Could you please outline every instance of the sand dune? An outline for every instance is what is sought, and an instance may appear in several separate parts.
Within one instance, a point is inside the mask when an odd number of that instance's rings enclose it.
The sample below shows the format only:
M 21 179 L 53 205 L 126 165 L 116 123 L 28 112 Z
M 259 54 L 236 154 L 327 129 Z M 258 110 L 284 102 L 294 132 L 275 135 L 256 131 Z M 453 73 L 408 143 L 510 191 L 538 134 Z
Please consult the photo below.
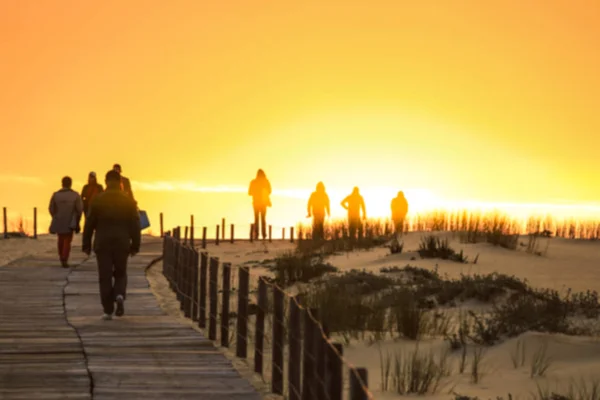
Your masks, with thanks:
M 539 249 L 545 254 L 541 256 L 525 252 L 522 245 L 516 250 L 508 250 L 485 243 L 463 244 L 451 233 L 441 233 L 437 235 L 449 238 L 450 245 L 458 251 L 462 249 L 470 260 L 466 264 L 438 259 L 421 259 L 416 252 L 423 233 L 414 232 L 404 236 L 404 253 L 391 255 L 388 248 L 377 248 L 372 250 L 343 253 L 328 257 L 327 261 L 342 271 L 357 269 L 378 273 L 381 268 L 386 267 L 411 265 L 432 270 L 437 269 L 441 275 L 456 278 L 463 274 L 486 274 L 497 272 L 527 280 L 532 287 L 555 289 L 563 293 L 569 288 L 575 291 L 600 290 L 600 242 L 556 238 L 540 240 Z M 469 372 L 472 348 L 467 357 L 466 370 L 462 375 L 457 372 L 461 352 L 450 353 L 449 360 L 453 372 L 442 383 L 436 394 L 428 394 L 422 398 L 447 399 L 451 397 L 449 390 L 462 395 L 475 396 L 484 399 L 511 394 L 515 398 L 531 398 L 532 394 L 538 394 L 538 387 L 544 390 L 565 392 L 574 381 L 581 389 L 581 379 L 586 380 L 590 389 L 593 379 L 600 379 L 600 340 L 595 337 L 572 336 L 531 332 L 526 332 L 518 337 L 509 339 L 490 347 L 483 348 L 483 358 L 481 364 L 480 381 L 476 384 L 472 383 Z M 353 340 L 345 348 L 345 357 L 354 365 L 368 368 L 370 386 L 377 399 L 398 398 L 398 394 L 382 392 L 381 361 L 380 354 L 414 351 L 416 341 L 389 338 L 375 343 Z M 222 260 L 240 264 L 272 259 L 283 252 L 293 249 L 294 245 L 287 243 L 244 243 L 235 244 L 221 243 L 218 247 L 210 243 L 206 251 Z M 531 378 L 531 364 L 533 355 L 545 342 L 547 347 L 546 355 L 552 363 L 543 377 Z M 448 348 L 448 343 L 441 338 L 431 339 L 422 339 L 418 344 L 420 351 L 426 353 L 431 349 L 437 355 Z M 516 352 L 517 343 L 524 345 L 525 351 L 524 365 L 514 368 L 510 354 Z M 597 319 L 585 321 L 595 333 L 600 331 Z M 526 243 L 528 237 L 521 237 L 520 242 Z M 479 254 L 477 265 L 471 262 Z M 593 371 L 599 371 L 597 376 L 593 375 Z
M 440 273 L 454 278 L 461 274 L 486 274 L 497 272 L 526 279 L 534 286 L 555 289 L 570 288 L 574 291 L 596 290 L 600 291 L 600 241 L 578 240 L 558 238 L 540 239 L 540 249 L 545 250 L 547 245 L 547 255 L 539 256 L 527 253 L 522 246 L 515 251 L 493 246 L 486 243 L 468 244 L 462 243 L 450 233 L 440 233 L 435 236 L 447 237 L 451 246 L 457 250 L 463 250 L 471 262 L 479 254 L 478 264 L 464 264 L 438 259 L 420 259 L 416 252 L 423 233 L 414 232 L 404 235 L 404 250 L 401 254 L 391 255 L 388 248 L 378 248 L 367 251 L 357 251 L 331 256 L 326 260 L 342 271 L 357 269 L 378 272 L 381 267 L 396 266 L 401 267 L 407 264 L 424 268 L 434 269 L 437 265 Z M 212 256 L 217 256 L 222 260 L 238 264 L 275 258 L 278 254 L 295 249 L 295 244 L 279 241 L 271 243 L 242 241 L 232 244 L 223 241 L 217 246 L 209 242 L 206 251 Z M 524 235 L 519 242 L 526 243 L 527 239 Z

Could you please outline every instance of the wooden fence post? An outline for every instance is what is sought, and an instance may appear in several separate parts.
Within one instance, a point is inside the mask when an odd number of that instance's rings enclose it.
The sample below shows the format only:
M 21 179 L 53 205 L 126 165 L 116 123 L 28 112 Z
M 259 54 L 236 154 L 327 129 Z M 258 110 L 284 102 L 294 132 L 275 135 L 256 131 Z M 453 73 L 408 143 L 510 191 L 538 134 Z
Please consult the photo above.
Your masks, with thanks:
M 297 302 L 297 298 L 292 298 L 290 301 L 290 325 L 288 333 L 289 349 L 288 385 L 288 399 L 293 400 L 301 400 L 302 395 L 301 378 L 301 336 L 301 310 Z
M 194 217 L 192 214 L 190 217 L 190 245 L 193 249 L 194 247 Z
M 222 301 L 221 324 L 221 346 L 228 348 L 229 346 L 229 320 L 230 298 L 231 267 L 231 263 L 225 262 L 222 266 L 223 270 L 222 271 Z
M 274 315 L 273 318 L 273 335 L 272 358 L 272 382 L 271 393 L 282 395 L 283 393 L 283 378 L 284 366 L 283 362 L 284 346 L 284 294 L 278 286 L 273 286 Z
M 164 226 L 163 213 L 161 212 L 159 216 L 160 226 L 160 236 L 163 237 L 164 237 Z
M 319 324 L 319 310 L 315 308 L 311 308 L 310 313 L 312 317 L 312 332 L 313 340 L 312 353 L 313 367 L 312 371 L 313 377 L 312 394 L 312 398 L 316 400 L 321 400 L 320 393 L 324 383 L 324 377 L 318 373 L 323 371 L 320 365 L 322 354 L 322 333 Z
M 207 283 L 208 261 L 208 253 L 202 252 L 200 256 L 200 291 L 199 310 L 200 314 L 199 317 L 198 324 L 200 328 L 206 328 L 206 311 L 207 289 Z
M 363 381 L 366 387 L 368 387 L 368 374 L 367 369 L 363 368 L 352 368 L 350 371 L 350 400 L 367 400 L 368 398 L 367 394 L 363 388 Z
M 281 236 L 282 241 L 285 240 L 285 227 L 282 227 L 282 238 Z
M 237 328 L 236 351 L 236 356 L 240 358 L 247 358 L 247 341 L 248 319 L 248 306 L 249 284 L 249 271 L 248 267 L 241 267 L 239 270 L 239 282 L 238 299 Z
M 234 232 L 235 228 L 234 224 L 231 224 L 230 227 L 230 243 L 233 244 L 234 242 Z
M 210 309 L 209 314 L 209 340 L 216 340 L 217 318 L 217 308 L 218 286 L 218 275 L 219 259 L 213 256 L 210 260 L 210 269 L 209 273 L 210 277 L 209 282 Z
M 273 242 L 272 241 L 272 225 L 269 225 L 268 230 L 269 239 L 269 243 Z
M 294 226 L 290 227 L 290 242 L 293 243 L 294 243 L 294 227 L 292 227 Z
M 258 294 L 255 333 L 255 354 L 254 358 L 255 362 L 255 366 L 254 371 L 262 377 L 263 375 L 263 361 L 264 339 L 265 313 L 266 314 L 268 303 L 267 285 L 263 277 L 259 277 L 258 288 Z
M 178 287 L 181 294 L 180 310 L 183 311 L 186 318 L 190 316 L 186 314 L 188 302 L 189 297 L 187 296 L 188 292 L 187 288 L 189 281 L 188 277 L 189 269 L 189 258 L 188 247 L 184 245 L 181 250 L 182 250 L 182 259 L 180 279 Z
M 184 314 L 186 318 L 192 318 L 193 294 L 193 277 L 194 253 L 192 248 L 188 247 L 186 250 L 187 257 L 186 258 L 186 272 L 184 286 L 186 293 L 185 300 L 186 298 L 185 305 Z
M 250 227 L 250 234 L 249 238 L 251 244 L 252 243 L 254 239 L 254 224 L 251 224 Z
M 199 301 L 199 281 L 198 283 L 199 277 L 199 256 L 198 252 L 194 249 L 192 249 L 193 253 L 193 258 L 192 289 L 193 293 L 192 298 L 192 321 L 198 321 Z
M 217 223 L 216 228 L 216 232 L 215 245 L 219 245 L 220 237 L 220 227 Z
M 338 356 L 343 356 L 343 346 L 339 343 L 332 343 L 327 346 L 327 362 L 329 382 L 329 400 L 342 400 L 343 384 L 343 367 L 341 358 Z
M 166 279 L 169 280 L 168 271 L 168 265 L 170 254 L 169 250 L 168 239 L 167 237 L 163 237 L 163 251 L 162 268 L 162 272 Z
M 34 207 L 33 224 L 33 238 L 36 239 L 37 239 L 37 207 Z
M 4 238 L 7 239 L 8 237 L 7 218 L 7 208 L 5 207 L 3 207 L 3 228 Z
M 188 238 L 188 228 L 189 230 L 188 226 L 185 226 L 185 231 L 184 229 L 185 234 L 184 235 L 184 239 L 183 243 L 186 244 L 187 244 Z
M 207 243 L 207 227 L 203 227 L 202 240 L 202 249 L 206 249 Z
M 303 358 L 302 391 L 302 400 L 314 400 L 312 393 L 315 384 L 314 379 L 314 371 L 315 367 L 314 358 L 314 336 L 313 321 L 308 309 L 303 309 L 304 317 L 304 335 Z
M 177 228 L 175 228 L 174 231 L 175 236 L 174 241 L 174 256 L 173 269 L 172 286 L 172 290 L 176 292 L 176 296 L 178 301 L 180 301 L 180 295 L 177 289 L 177 285 L 179 281 L 179 274 L 180 246 L 180 242 L 177 236 Z
M 315 325 L 315 349 L 316 363 L 315 374 L 318 381 L 316 392 L 316 398 L 320 400 L 327 400 L 328 373 L 326 366 L 326 354 L 328 338 L 324 334 L 323 330 L 327 336 L 326 328 L 321 323 Z M 313 315 L 315 318 L 319 318 L 319 313 L 316 309 Z
M 222 218 L 221 225 L 221 238 L 224 242 L 225 238 L 225 218 Z

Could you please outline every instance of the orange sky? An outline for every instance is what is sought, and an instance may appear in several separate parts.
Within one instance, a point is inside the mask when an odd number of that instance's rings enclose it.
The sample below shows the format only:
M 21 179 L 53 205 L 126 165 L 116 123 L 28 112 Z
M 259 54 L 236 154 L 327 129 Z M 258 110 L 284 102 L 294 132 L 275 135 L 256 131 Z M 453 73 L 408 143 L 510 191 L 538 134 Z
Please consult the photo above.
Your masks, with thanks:
M 211 2 L 207 1 L 106 0 L 101 2 L 49 0 L 1 0 L 0 5 L 0 130 L 4 146 L 0 179 L 0 202 L 13 208 L 43 205 L 66 173 L 82 182 L 90 169 L 103 173 L 115 160 L 122 163 L 125 175 L 139 182 L 191 182 L 200 186 L 246 186 L 258 167 L 264 168 L 274 187 L 282 189 L 313 188 L 318 179 L 342 191 L 359 184 L 365 193 L 370 187 L 425 188 L 442 199 L 521 202 L 596 202 L 599 198 L 597 151 L 600 146 L 600 23 L 600 1 L 561 1 L 523 0 L 323 1 L 282 2 L 248 1 Z M 194 207 L 210 208 L 216 200 L 195 196 Z M 142 199 L 156 206 L 156 192 L 139 192 Z

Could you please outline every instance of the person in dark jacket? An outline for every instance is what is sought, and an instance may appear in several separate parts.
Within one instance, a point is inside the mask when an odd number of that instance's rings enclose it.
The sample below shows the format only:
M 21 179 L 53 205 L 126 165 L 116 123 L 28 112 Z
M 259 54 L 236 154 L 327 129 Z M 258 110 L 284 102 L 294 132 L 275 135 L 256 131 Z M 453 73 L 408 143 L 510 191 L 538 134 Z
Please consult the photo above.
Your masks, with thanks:
M 357 231 L 360 237 L 362 235 L 362 231 L 361 210 L 362 212 L 362 219 L 366 219 L 366 209 L 364 200 L 359 191 L 359 187 L 354 187 L 353 192 L 345 198 L 341 203 L 342 207 L 347 210 L 348 214 L 349 234 L 351 239 L 355 239 Z
M 253 201 L 254 217 L 254 229 L 253 234 L 255 239 L 258 239 L 259 227 L 259 222 L 260 222 L 263 239 L 266 239 L 267 235 L 266 224 L 266 215 L 267 207 L 271 207 L 271 202 L 270 198 L 271 192 L 271 185 L 263 170 L 259 169 L 256 174 L 256 178 L 252 180 L 249 186 L 248 195 L 252 197 Z
M 103 186 L 98 183 L 96 173 L 92 171 L 88 176 L 88 183 L 83 186 L 82 190 L 81 195 L 83 202 L 83 214 L 87 217 L 89 210 L 89 208 L 95 196 L 103 192 Z
M 82 248 L 83 252 L 89 255 L 92 250 L 92 236 L 95 230 L 93 249 L 97 257 L 101 301 L 104 312 L 103 319 L 111 320 L 116 301 L 116 316 L 122 316 L 124 312 L 124 302 L 126 297 L 128 256 L 133 256 L 139 252 L 141 241 L 141 233 L 139 217 L 135 202 L 125 193 L 120 188 L 121 178 L 118 172 L 111 170 L 106 175 L 106 191 L 96 196 L 91 205 L 89 215 L 85 222 Z
M 58 253 L 63 268 L 69 268 L 68 261 L 70 254 L 72 241 L 74 232 L 79 234 L 80 228 L 80 221 L 83 210 L 82 200 L 79 194 L 71 189 L 72 181 L 70 177 L 66 176 L 62 178 L 62 188 L 52 195 L 49 205 L 49 209 L 52 219 L 49 231 L 53 234 L 57 234 L 58 238 Z
M 313 217 L 313 239 L 320 240 L 324 239 L 324 225 L 325 215 L 330 216 L 330 201 L 325 189 L 323 182 L 319 182 L 316 187 L 316 189 L 311 195 L 307 204 L 308 218 Z
M 122 175 L 122 169 L 120 165 L 121 164 L 114 164 L 112 169 L 119 173 L 120 177 L 120 189 L 126 193 L 132 200 L 135 200 L 134 197 L 131 186 L 130 180 Z

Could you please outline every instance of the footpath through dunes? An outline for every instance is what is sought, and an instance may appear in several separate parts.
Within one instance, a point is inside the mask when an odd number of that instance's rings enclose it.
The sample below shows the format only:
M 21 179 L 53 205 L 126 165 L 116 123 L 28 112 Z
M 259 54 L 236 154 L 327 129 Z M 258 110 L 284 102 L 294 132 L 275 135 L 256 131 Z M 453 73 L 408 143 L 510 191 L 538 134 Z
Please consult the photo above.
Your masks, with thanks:
M 41 256 L 20 260 L 0 269 L 0 399 L 215 399 L 240 399 L 257 400 L 261 398 L 248 381 L 242 378 L 226 357 L 198 332 L 175 317 L 165 315 L 151 291 L 145 273 L 147 267 L 162 254 L 162 244 L 160 240 L 144 237 L 141 253 L 130 259 L 128 271 L 128 293 L 125 316 L 108 321 L 102 321 L 95 258 L 86 259 L 76 255 L 73 264 L 80 262 L 74 269 L 61 269 L 54 254 L 48 253 Z M 79 253 L 76 245 L 73 253 Z
M 70 270 L 61 268 L 54 251 L 39 256 L 22 258 L 0 268 L 0 399 L 90 399 L 92 395 L 84 351 L 75 329 L 69 325 L 64 312 L 64 291 Z M 83 260 L 83 256 L 74 256 L 71 262 L 75 264 Z

